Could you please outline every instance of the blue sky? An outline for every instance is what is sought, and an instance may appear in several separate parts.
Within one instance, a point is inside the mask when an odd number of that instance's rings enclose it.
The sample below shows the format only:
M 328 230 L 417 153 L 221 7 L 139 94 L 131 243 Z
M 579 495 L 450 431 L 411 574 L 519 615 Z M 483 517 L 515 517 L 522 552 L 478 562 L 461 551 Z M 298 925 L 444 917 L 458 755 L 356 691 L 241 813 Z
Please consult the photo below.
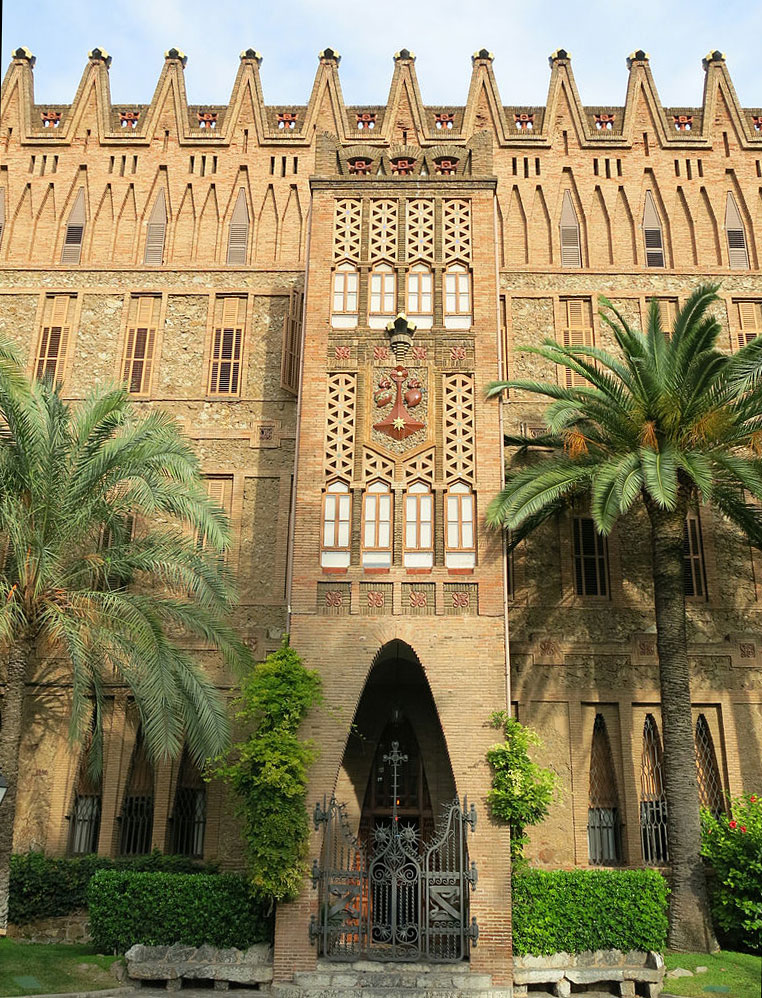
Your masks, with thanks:
M 37 57 L 35 80 L 37 102 L 71 102 L 90 48 L 101 45 L 112 55 L 111 85 L 114 101 L 143 103 L 150 100 L 166 49 L 175 45 L 189 56 L 186 79 L 190 103 L 227 103 L 242 49 L 253 46 L 263 54 L 262 79 L 267 103 L 307 103 L 320 51 L 328 45 L 340 51 L 342 88 L 347 104 L 385 103 L 395 51 L 405 46 L 417 54 L 416 68 L 425 103 L 465 103 L 472 52 L 485 46 L 495 53 L 494 69 L 505 104 L 545 103 L 548 75 L 547 55 L 560 46 L 570 51 L 577 84 L 584 104 L 622 104 L 626 83 L 625 55 L 639 47 L 649 52 L 658 89 L 665 105 L 699 105 L 703 86 L 702 57 L 710 49 L 724 50 L 739 97 L 745 106 L 762 106 L 758 51 L 762 25 L 762 3 L 734 0 L 641 0 L 635 3 L 614 0 L 517 2 L 512 0 L 303 0 L 103 0 L 3 0 L 2 68 L 6 68 L 13 48 L 26 44 Z

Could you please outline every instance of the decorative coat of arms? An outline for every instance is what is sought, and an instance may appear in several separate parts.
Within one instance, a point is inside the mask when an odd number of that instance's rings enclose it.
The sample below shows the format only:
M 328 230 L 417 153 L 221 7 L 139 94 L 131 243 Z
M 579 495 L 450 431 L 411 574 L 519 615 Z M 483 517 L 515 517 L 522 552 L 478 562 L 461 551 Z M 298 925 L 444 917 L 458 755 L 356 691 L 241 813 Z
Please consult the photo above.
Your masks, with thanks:
M 373 424 L 373 428 L 397 441 L 404 440 L 425 427 L 425 423 L 414 417 L 410 411 L 420 405 L 423 400 L 423 393 L 420 380 L 415 374 L 411 374 L 401 363 L 381 377 L 374 395 L 374 401 L 377 408 L 385 409 L 393 402 L 391 410 L 381 421 Z

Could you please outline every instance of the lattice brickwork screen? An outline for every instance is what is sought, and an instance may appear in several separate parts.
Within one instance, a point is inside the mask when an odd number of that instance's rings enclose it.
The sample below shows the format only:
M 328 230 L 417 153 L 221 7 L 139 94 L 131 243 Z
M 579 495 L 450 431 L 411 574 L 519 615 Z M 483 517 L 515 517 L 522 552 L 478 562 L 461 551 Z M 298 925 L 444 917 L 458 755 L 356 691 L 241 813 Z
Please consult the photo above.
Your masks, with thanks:
M 350 481 L 353 476 L 355 437 L 356 374 L 339 372 L 331 374 L 328 379 L 327 423 L 326 434 L 325 471 L 327 478 L 340 477 Z
M 46 297 L 45 302 L 43 324 L 37 354 L 35 369 L 35 377 L 54 385 L 62 380 L 76 298 L 70 295 L 55 295 Z
M 475 472 L 474 437 L 474 389 L 473 376 L 469 374 L 452 373 L 444 376 L 443 425 L 444 451 L 444 476 L 446 481 L 463 480 L 473 484 Z
M 471 220 L 471 206 L 469 201 L 461 199 L 444 200 L 443 209 L 443 256 L 445 260 L 470 260 L 472 253 Z
M 432 449 L 415 456 L 405 463 L 404 473 L 406 482 L 411 482 L 416 480 L 420 480 L 433 483 L 435 475 L 435 451 L 432 447 Z
M 408 260 L 420 260 L 432 261 L 434 257 L 434 221 L 435 217 L 433 200 L 423 199 L 409 200 L 407 204 L 406 235 L 406 255 Z
M 385 259 L 392 261 L 396 260 L 397 256 L 398 224 L 398 205 L 396 201 L 387 199 L 371 201 L 369 252 L 371 260 Z
M 122 380 L 131 394 L 143 396 L 149 393 L 161 303 L 161 297 L 154 296 L 133 296 L 130 302 L 122 370 Z
M 383 479 L 389 482 L 393 481 L 395 473 L 395 462 L 369 448 L 365 448 L 363 455 L 363 476 L 366 481 L 370 481 L 374 479 Z
M 361 220 L 362 212 L 360 199 L 345 199 L 336 200 L 335 224 L 334 229 L 334 259 L 343 259 L 358 260 L 360 256 L 361 242 Z

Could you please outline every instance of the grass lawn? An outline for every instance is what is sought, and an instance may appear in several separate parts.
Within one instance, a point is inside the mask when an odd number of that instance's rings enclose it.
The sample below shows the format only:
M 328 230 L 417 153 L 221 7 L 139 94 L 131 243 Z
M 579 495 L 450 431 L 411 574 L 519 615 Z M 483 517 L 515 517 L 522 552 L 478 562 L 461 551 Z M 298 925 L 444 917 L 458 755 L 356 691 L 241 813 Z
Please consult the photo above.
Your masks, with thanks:
M 759 998 L 762 993 L 762 957 L 748 954 L 721 951 L 713 955 L 697 953 L 665 953 L 665 962 L 667 971 L 680 967 L 694 972 L 694 976 L 674 979 L 664 978 L 664 993 L 695 998 L 723 998 Z M 708 968 L 707 972 L 695 975 L 696 966 L 704 966 Z
M 0 938 L 0 998 L 9 996 L 67 992 L 90 989 L 95 990 L 116 985 L 116 981 L 109 969 L 116 957 L 96 954 L 92 946 L 67 944 L 28 944 L 5 938 Z

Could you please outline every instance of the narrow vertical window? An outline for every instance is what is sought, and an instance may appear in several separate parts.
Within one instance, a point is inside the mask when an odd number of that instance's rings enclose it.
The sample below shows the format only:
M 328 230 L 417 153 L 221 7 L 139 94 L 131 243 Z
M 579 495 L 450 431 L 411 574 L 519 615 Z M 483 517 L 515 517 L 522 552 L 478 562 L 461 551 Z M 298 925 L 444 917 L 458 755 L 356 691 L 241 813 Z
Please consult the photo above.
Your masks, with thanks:
M 304 295 L 302 291 L 291 291 L 289 298 L 288 309 L 284 317 L 281 372 L 281 387 L 294 394 L 298 394 L 301 362 L 301 338 Z
M 0 245 L 2 245 L 2 237 L 5 226 L 5 190 L 0 187 Z
M 667 804 L 664 791 L 662 765 L 662 748 L 658 730 L 653 714 L 648 713 L 644 722 L 641 764 L 640 820 L 642 852 L 644 864 L 652 866 L 666 864 L 668 860 L 667 813 Z
M 332 314 L 331 324 L 335 328 L 352 328 L 357 325 L 358 317 L 358 295 L 359 275 L 355 267 L 349 263 L 344 263 L 337 266 L 333 275 Z
M 617 784 L 610 743 L 604 717 L 599 712 L 594 719 L 591 753 L 589 788 L 588 829 L 588 841 L 589 861 L 591 865 L 615 865 L 621 863 L 621 828 Z
M 656 300 L 659 313 L 660 326 L 667 338 L 671 338 L 677 316 L 678 304 L 677 299 L 671 298 L 657 298 Z
M 229 226 L 227 256 L 227 263 L 233 265 L 247 264 L 247 253 L 249 229 L 249 213 L 244 189 L 240 188 Z
M 716 818 L 725 813 L 725 800 L 712 736 L 704 713 L 698 715 L 695 730 L 695 742 L 697 773 L 700 805 L 710 811 Z
M 224 396 L 238 396 L 240 389 L 241 363 L 243 334 L 246 311 L 246 298 L 232 297 L 219 298 L 215 303 L 215 324 L 213 329 L 208 391 L 209 395 Z
M 230 521 L 232 510 L 233 476 L 228 475 L 216 476 L 204 476 L 204 484 L 209 500 L 223 511 Z M 202 549 L 206 541 L 203 533 L 199 532 L 197 539 L 197 545 Z
M 86 217 L 84 188 L 80 188 L 71 211 L 66 227 L 61 256 L 61 263 L 68 264 L 76 264 L 80 262 Z
M 133 296 L 130 302 L 128 323 L 122 369 L 122 379 L 131 395 L 144 396 L 149 394 L 161 300 L 159 296 Z
M 419 328 L 430 328 L 433 324 L 433 278 L 431 270 L 424 264 L 416 264 L 409 269 L 407 277 L 406 302 L 406 312 L 408 317 L 414 320 Z
M 163 261 L 167 221 L 166 203 L 164 190 L 160 189 L 155 202 L 148 222 L 144 258 L 144 263 L 148 265 L 161 265 Z
M 67 355 L 68 345 L 75 300 L 71 295 L 56 295 L 46 297 L 44 313 L 44 322 L 38 347 L 35 368 L 35 375 L 38 380 L 47 382 L 54 387 L 62 382 Z
M 444 275 L 444 323 L 446 328 L 455 329 L 465 329 L 470 328 L 472 321 L 471 282 L 469 271 L 464 265 L 457 263 L 449 265 Z
M 67 816 L 70 822 L 68 849 L 69 855 L 86 855 L 96 853 L 98 849 L 102 804 L 102 782 L 100 776 L 96 777 L 92 775 L 90 764 L 93 738 L 93 732 L 91 731 L 81 753 L 74 799 L 71 814 Z
M 703 543 L 700 519 L 696 514 L 689 514 L 686 519 L 684 535 L 684 591 L 686 596 L 706 598 L 707 594 Z
M 370 273 L 369 290 L 369 324 L 371 328 L 384 328 L 387 323 L 396 314 L 396 276 L 391 266 L 385 263 L 381 263 L 374 266 Z
M 757 336 L 762 335 L 762 301 L 740 301 L 736 303 L 738 307 L 739 327 L 737 341 L 737 345 L 739 349 L 747 345 L 754 340 Z
M 405 523 L 403 563 L 407 569 L 432 569 L 434 559 L 433 538 L 433 496 L 428 485 L 417 481 L 408 488 L 405 498 Z
M 138 731 L 133 751 L 124 799 L 120 816 L 119 855 L 143 855 L 151 852 L 153 824 L 154 794 L 154 774 L 153 767 L 148 757 L 141 727 Z
M 448 569 L 472 569 L 475 565 L 476 548 L 475 537 L 475 504 L 473 491 L 466 484 L 458 482 L 450 486 L 445 495 L 446 540 L 445 551 L 445 564 Z
M 563 196 L 560 224 L 561 262 L 562 267 L 581 267 L 581 257 L 580 228 L 570 191 L 566 190 Z
M 323 497 L 321 564 L 323 568 L 335 570 L 345 570 L 350 563 L 351 515 L 351 494 L 348 486 L 343 482 L 337 481 L 330 484 L 325 491 Z
M 609 595 L 608 572 L 608 548 L 606 538 L 599 533 L 592 518 L 584 517 L 572 517 L 575 592 L 581 596 L 596 596 L 605 597 Z
M 651 191 L 646 191 L 643 222 L 644 237 L 647 267 L 665 267 L 665 258 L 662 225 Z
M 182 855 L 197 859 L 203 858 L 206 817 L 206 785 L 196 764 L 190 757 L 186 746 L 182 754 L 173 809 L 170 819 L 171 829 L 170 845 L 171 853 L 175 855 Z
M 563 345 L 575 347 L 590 347 L 594 345 L 594 338 L 592 325 L 591 304 L 589 299 L 579 298 L 564 299 L 561 304 L 565 311 L 565 325 L 563 331 Z M 587 385 L 587 381 L 582 375 L 568 367 L 562 367 L 563 382 L 567 388 L 583 386 Z
M 732 193 L 728 191 L 726 204 L 725 225 L 728 248 L 729 266 L 734 269 L 749 269 L 748 249 L 743 221 L 735 199 Z
M 363 524 L 362 563 L 364 568 L 389 568 L 392 560 L 393 495 L 388 485 L 384 482 L 375 482 L 368 486 L 363 497 Z

